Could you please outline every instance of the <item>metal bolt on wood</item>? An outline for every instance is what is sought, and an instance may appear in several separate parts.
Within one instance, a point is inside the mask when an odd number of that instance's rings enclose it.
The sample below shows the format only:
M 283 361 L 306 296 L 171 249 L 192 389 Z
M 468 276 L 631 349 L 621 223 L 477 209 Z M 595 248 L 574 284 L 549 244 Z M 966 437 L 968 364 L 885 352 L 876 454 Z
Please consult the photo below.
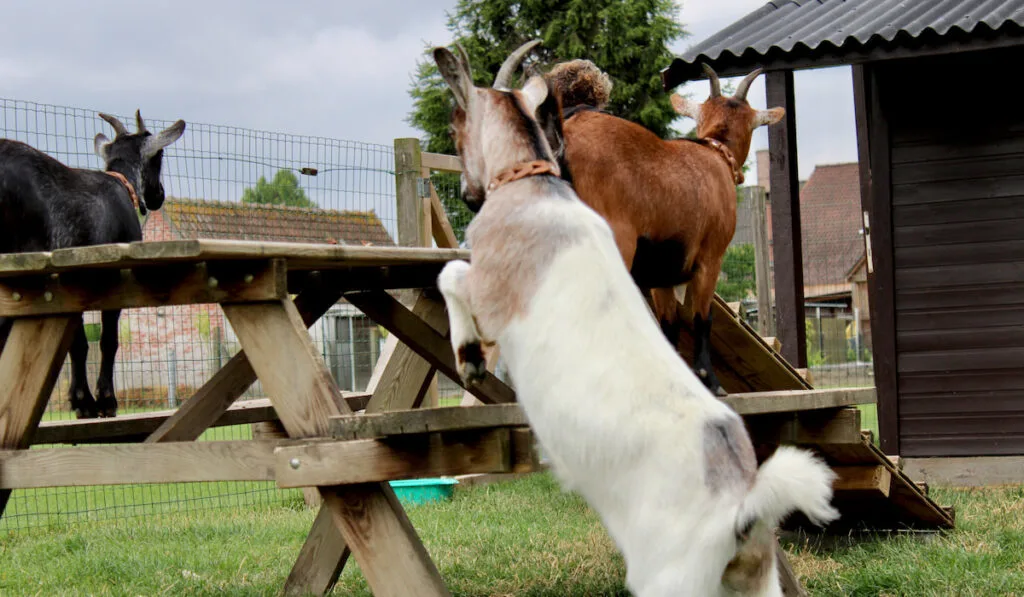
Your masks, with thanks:
M 51 302 L 53 298 L 53 293 L 49 291 L 45 291 L 43 296 L 45 301 L 47 302 Z
M 244 282 L 247 284 L 253 283 L 254 277 L 252 274 L 246 274 L 244 277 Z
M 292 469 L 298 469 L 300 466 L 300 460 L 297 458 L 293 458 L 289 461 L 289 465 L 290 465 Z
M 216 278 L 211 276 L 208 280 L 208 286 L 211 288 L 215 288 L 217 287 L 219 283 L 217 279 Z
M 22 295 L 18 292 L 13 292 L 11 296 L 14 301 L 20 301 L 22 297 Z

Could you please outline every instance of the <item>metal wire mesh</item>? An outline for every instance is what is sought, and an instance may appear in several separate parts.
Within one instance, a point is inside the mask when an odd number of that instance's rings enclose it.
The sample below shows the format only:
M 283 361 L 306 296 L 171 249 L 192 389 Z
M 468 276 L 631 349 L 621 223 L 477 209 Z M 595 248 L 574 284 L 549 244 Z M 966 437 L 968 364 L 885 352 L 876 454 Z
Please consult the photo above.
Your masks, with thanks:
M 150 212 L 143 227 L 145 240 L 213 238 L 385 245 L 393 244 L 397 234 L 393 147 L 380 145 L 188 122 L 184 136 L 164 151 L 162 180 L 168 197 L 162 209 Z M 187 305 L 123 311 L 119 328 L 120 347 L 115 364 L 115 387 L 119 402 L 118 415 L 173 408 L 189 397 L 239 350 L 238 342 L 217 305 Z M 303 500 L 300 490 L 278 490 L 273 483 L 217 482 L 130 486 L 57 488 L 15 491 L 0 523 L 0 529 L 13 530 L 88 521 L 114 521 L 166 512 L 266 504 L 296 505 Z M 112 138 L 112 129 L 91 110 L 0 99 L 0 133 L 6 138 L 22 141 L 73 167 L 101 169 L 102 163 L 93 150 L 93 136 L 101 132 Z M 313 339 L 342 390 L 363 390 L 379 355 L 383 334 L 353 307 L 340 303 L 311 328 Z M 71 366 L 66 361 L 44 416 L 44 421 L 74 418 L 67 405 Z M 100 314 L 88 313 L 84 321 L 89 344 L 88 381 L 93 388 L 99 368 Z M 250 425 L 208 429 L 201 440 L 245 439 L 252 436 Z M 156 132 L 170 125 L 174 119 L 145 118 L 148 130 Z M 264 396 L 258 382 L 241 399 Z M 135 128 L 134 115 L 117 115 L 132 132 Z M 254 201 L 278 202 L 261 205 Z

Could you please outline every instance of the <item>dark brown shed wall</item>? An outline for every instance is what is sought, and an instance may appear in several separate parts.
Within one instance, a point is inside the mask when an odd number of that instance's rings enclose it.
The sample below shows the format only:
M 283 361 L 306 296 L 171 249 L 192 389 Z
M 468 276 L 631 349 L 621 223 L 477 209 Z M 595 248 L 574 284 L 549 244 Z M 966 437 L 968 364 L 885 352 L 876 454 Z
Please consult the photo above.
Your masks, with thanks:
M 1016 94 L 1005 92 L 1009 64 L 1020 64 L 1024 51 L 1013 49 L 948 56 L 889 65 L 881 73 L 882 99 L 890 123 L 892 199 L 900 451 L 903 456 L 936 456 L 1024 454 L 1024 110 L 1024 104 Z

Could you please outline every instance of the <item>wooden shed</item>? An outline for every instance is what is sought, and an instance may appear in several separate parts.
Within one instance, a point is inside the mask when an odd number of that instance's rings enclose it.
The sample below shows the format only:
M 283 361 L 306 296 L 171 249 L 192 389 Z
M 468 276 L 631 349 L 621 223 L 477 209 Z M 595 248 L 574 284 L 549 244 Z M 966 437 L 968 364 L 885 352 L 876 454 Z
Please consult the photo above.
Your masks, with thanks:
M 720 75 L 743 75 L 757 67 L 765 67 L 768 106 L 785 106 L 788 116 L 769 132 L 778 335 L 786 357 L 798 367 L 805 366 L 803 292 L 796 153 L 794 70 L 851 64 L 856 119 L 862 206 L 867 224 L 869 294 L 881 445 L 885 453 L 911 457 L 1024 455 L 1024 105 L 1013 84 L 1024 54 L 1024 0 L 939 0 L 919 3 L 900 0 L 775 0 L 691 48 L 662 72 L 666 89 L 701 77 L 701 63 L 709 63 Z

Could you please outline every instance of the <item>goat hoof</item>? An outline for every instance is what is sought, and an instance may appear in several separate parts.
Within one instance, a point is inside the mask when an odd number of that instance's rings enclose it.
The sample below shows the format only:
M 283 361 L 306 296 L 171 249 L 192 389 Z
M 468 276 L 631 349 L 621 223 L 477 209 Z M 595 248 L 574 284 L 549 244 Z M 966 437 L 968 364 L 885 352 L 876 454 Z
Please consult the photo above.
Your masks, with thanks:
M 112 418 L 116 417 L 117 408 L 115 407 L 110 408 L 100 409 L 98 413 L 98 418 Z
M 98 417 L 98 413 L 93 409 L 85 407 L 75 407 L 74 410 L 77 419 L 93 419 Z

